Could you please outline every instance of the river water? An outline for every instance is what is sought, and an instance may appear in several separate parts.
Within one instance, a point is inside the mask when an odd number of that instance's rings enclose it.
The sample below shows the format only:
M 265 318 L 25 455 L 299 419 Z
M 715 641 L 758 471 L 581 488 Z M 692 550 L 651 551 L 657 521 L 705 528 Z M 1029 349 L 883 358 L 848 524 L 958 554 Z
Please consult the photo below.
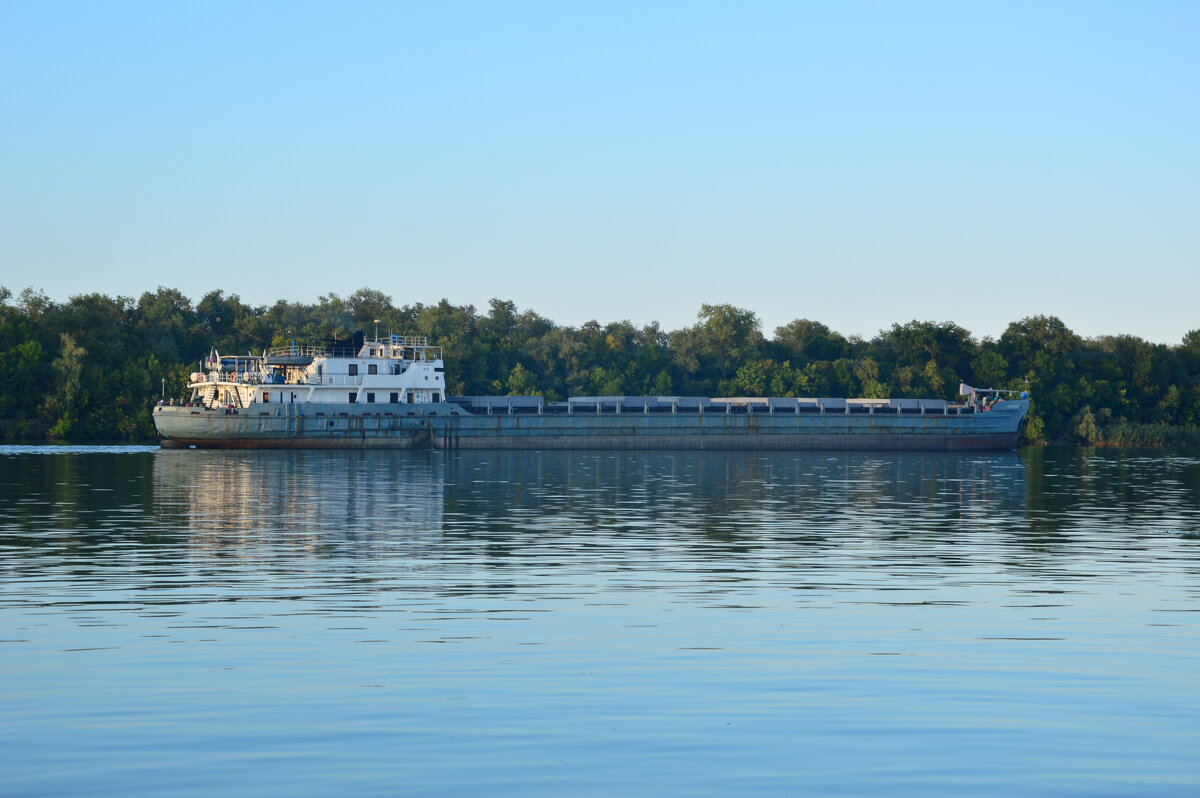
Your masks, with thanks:
M 11 795 L 901 795 L 1192 796 L 1200 794 L 1200 450 L 1039 450 L 989 455 L 922 454 L 235 452 L 105 448 L 0 447 L 0 794 Z

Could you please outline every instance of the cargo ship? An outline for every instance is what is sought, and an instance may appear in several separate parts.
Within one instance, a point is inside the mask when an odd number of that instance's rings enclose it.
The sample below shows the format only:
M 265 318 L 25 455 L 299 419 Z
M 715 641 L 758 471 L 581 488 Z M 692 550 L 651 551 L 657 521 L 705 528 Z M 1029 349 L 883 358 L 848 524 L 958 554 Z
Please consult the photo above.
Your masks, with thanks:
M 959 387 L 965 397 L 959 403 L 938 399 L 882 399 L 659 396 L 655 397 L 591 396 L 548 402 L 537 396 L 447 396 L 443 353 L 424 336 L 392 335 L 368 339 L 360 332 L 351 339 L 314 347 L 294 344 L 255 355 L 223 356 L 214 350 L 189 380 L 191 395 L 186 401 L 160 401 L 152 414 L 164 448 L 614 449 L 781 450 L 998 450 L 1015 448 L 1020 425 L 1029 408 L 1028 393 Z

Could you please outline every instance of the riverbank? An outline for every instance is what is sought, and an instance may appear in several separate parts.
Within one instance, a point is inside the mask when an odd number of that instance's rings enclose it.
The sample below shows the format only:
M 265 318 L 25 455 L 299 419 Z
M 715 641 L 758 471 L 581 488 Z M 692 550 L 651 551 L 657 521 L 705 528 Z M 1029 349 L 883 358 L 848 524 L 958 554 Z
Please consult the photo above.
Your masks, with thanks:
M 1134 424 L 1127 423 L 1110 426 L 1101 431 L 1099 440 L 1094 441 L 1091 445 L 1117 447 L 1160 447 L 1181 446 L 1185 447 L 1200 446 L 1200 428 L 1176 426 L 1164 424 Z

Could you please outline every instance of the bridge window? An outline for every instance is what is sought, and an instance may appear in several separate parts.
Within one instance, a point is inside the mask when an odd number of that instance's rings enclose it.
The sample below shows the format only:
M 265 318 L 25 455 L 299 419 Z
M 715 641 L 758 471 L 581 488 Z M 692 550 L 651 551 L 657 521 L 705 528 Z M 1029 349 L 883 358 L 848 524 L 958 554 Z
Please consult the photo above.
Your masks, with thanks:
M 368 367 L 368 374 L 374 375 L 378 373 L 378 366 L 375 364 L 369 364 Z
M 349 376 L 358 376 L 358 365 L 353 363 L 348 365 L 348 372 Z

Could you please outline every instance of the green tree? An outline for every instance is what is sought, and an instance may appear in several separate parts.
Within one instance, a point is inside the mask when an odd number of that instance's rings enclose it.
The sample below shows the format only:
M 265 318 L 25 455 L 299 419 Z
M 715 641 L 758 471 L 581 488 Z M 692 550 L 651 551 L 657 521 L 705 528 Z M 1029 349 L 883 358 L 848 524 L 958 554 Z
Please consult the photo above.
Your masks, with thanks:
M 156 292 L 143 293 L 131 314 L 133 331 L 145 350 L 154 354 L 163 361 L 174 362 L 192 354 L 193 347 L 191 342 L 196 322 L 196 314 L 189 299 L 177 290 L 160 286 Z
M 985 347 L 971 362 L 972 379 L 977 387 L 999 387 L 1004 386 L 1008 369 L 1008 364 L 1000 353 L 989 345 Z
M 880 381 L 879 365 L 873 358 L 867 357 L 855 363 L 854 374 L 861 386 L 863 398 L 888 398 L 888 386 Z
M 781 357 L 791 359 L 794 363 L 814 360 L 829 361 L 846 356 L 846 339 L 822 323 L 806 319 L 797 319 L 775 330 L 773 342 Z
M 507 380 L 508 396 L 526 396 L 539 395 L 536 377 L 521 364 L 517 363 L 511 371 Z
M 977 351 L 977 346 L 966 329 L 950 322 L 921 322 L 915 320 L 904 325 L 893 324 L 892 328 L 882 335 L 882 342 L 896 353 L 900 362 L 913 365 L 930 361 L 935 363 L 934 370 L 945 367 L 955 371 L 963 370 L 968 360 Z
M 42 362 L 43 350 L 39 340 L 28 340 L 0 353 L 0 372 L 3 376 L 4 384 L 0 394 L 0 420 L 12 425 L 13 437 L 23 437 L 31 431 L 31 427 L 39 413 L 38 404 L 44 393 L 44 386 Z
M 383 326 L 382 331 L 386 332 L 397 319 L 396 309 L 392 303 L 392 298 L 380 291 L 364 287 L 357 290 L 346 299 L 345 306 L 358 329 L 374 334 L 374 321 L 378 319 Z
M 1067 355 L 1078 344 L 1079 339 L 1059 318 L 1052 316 L 1031 316 L 1008 325 L 999 342 L 1001 352 L 1010 363 L 1015 361 L 1022 366 L 1033 363 L 1039 354 L 1045 354 L 1055 359 Z
M 77 345 L 71 334 L 61 332 L 60 337 L 61 346 L 59 355 L 52 364 L 56 377 L 55 389 L 49 400 L 49 409 L 54 422 L 48 434 L 53 438 L 66 438 L 76 422 L 76 408 L 82 388 L 81 379 L 83 368 L 83 358 L 88 352 Z
M 1090 407 L 1085 406 L 1076 417 L 1077 419 L 1074 430 L 1075 434 L 1084 442 L 1089 445 L 1093 445 L 1100 440 L 1100 435 L 1095 416 Z
M 690 388 L 714 390 L 722 386 L 733 387 L 737 371 L 746 362 L 762 355 L 765 342 L 761 333 L 759 320 L 753 312 L 726 304 L 716 305 L 703 304 L 698 315 L 698 324 L 670 335 L 670 344 L 675 350 L 675 365 L 690 377 Z
M 772 360 L 755 360 L 745 364 L 738 369 L 735 381 L 738 394 L 749 396 L 765 396 L 768 384 L 774 370 Z

